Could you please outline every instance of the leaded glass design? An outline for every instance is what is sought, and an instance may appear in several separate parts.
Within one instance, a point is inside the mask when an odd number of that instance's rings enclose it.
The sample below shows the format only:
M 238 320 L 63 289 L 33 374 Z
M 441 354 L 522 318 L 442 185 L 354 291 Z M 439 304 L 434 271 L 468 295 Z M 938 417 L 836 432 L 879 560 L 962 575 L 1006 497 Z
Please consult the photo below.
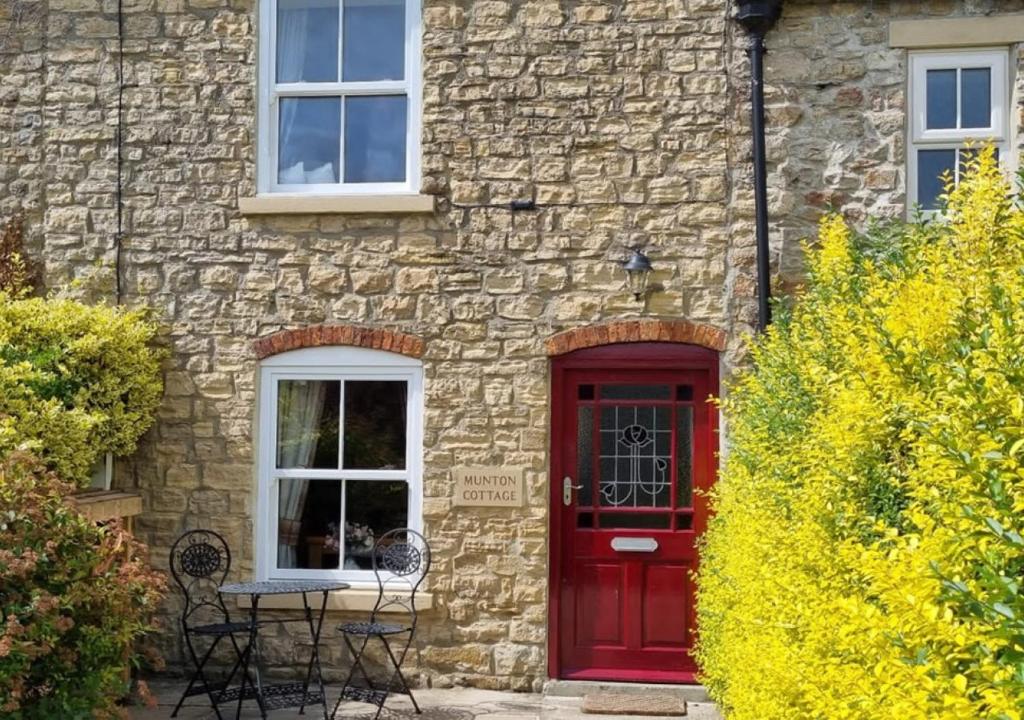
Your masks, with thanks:
M 668 507 L 671 502 L 671 410 L 667 407 L 636 406 L 618 405 L 601 408 L 600 413 L 600 504 L 604 506 L 640 508 L 645 507 Z

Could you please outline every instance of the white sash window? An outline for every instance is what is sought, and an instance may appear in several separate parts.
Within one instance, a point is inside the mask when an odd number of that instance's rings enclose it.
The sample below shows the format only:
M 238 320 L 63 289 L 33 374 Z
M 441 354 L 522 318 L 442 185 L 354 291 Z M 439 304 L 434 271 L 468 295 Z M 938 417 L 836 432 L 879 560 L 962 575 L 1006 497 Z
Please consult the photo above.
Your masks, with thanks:
M 419 191 L 420 101 L 420 0 L 263 0 L 261 6 L 259 147 L 259 191 L 263 193 L 348 194 L 410 193 Z
M 367 349 L 330 347 L 298 350 L 269 358 L 261 367 L 259 438 L 259 509 L 258 550 L 259 576 L 271 579 L 331 578 L 357 582 L 373 580 L 369 557 L 375 538 L 397 527 L 421 528 L 422 400 L 422 368 L 420 362 L 400 355 Z
M 966 158 L 982 143 L 993 143 L 1001 161 L 1011 164 L 1009 115 L 1010 81 L 1008 76 L 1009 54 L 1006 50 L 974 50 L 976 51 L 916 52 L 910 54 L 910 105 L 908 159 L 908 206 L 931 212 L 940 209 L 940 197 L 944 191 L 944 176 L 958 181 Z

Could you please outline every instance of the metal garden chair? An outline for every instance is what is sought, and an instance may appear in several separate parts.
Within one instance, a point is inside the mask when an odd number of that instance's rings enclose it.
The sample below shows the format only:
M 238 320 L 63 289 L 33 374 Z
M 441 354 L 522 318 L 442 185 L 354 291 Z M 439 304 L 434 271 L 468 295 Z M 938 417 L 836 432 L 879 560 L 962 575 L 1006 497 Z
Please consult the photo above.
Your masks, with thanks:
M 378 583 L 378 596 L 368 621 L 344 623 L 339 628 L 353 660 L 340 696 L 332 712 L 333 719 L 342 701 L 347 700 L 369 703 L 378 706 L 374 719 L 378 719 L 389 694 L 404 694 L 410 698 L 416 713 L 422 713 L 401 668 L 414 639 L 417 623 L 416 592 L 428 573 L 431 563 L 431 551 L 423 535 L 409 527 L 388 531 L 376 541 L 372 554 L 372 567 Z M 384 682 L 374 682 L 363 661 L 365 651 L 373 638 L 383 646 L 390 669 L 390 678 Z M 384 622 L 383 613 L 397 613 L 405 615 L 405 622 Z M 366 685 L 352 685 L 357 671 Z
M 241 664 L 242 652 L 235 637 L 236 633 L 248 636 L 250 629 L 250 621 L 233 622 L 217 589 L 223 584 L 230 569 L 231 559 L 230 551 L 223 537 L 211 530 L 192 530 L 181 535 L 172 547 L 170 555 L 170 568 L 172 576 L 184 595 L 184 606 L 180 620 L 182 634 L 195 669 L 186 688 L 170 716 L 175 718 L 186 697 L 204 694 L 208 695 L 217 717 L 221 718 L 216 694 L 229 685 Z M 225 682 L 210 683 L 204 670 L 215 649 L 224 638 L 228 638 L 234 649 L 236 660 Z M 196 640 L 201 637 L 208 638 L 209 645 L 201 657 L 197 651 Z

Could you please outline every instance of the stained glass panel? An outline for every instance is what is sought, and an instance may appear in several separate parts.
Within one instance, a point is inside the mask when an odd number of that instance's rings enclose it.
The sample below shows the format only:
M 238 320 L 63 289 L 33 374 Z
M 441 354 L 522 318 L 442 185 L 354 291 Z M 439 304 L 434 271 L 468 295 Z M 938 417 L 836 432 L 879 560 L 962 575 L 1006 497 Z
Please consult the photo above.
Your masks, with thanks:
M 670 411 L 668 407 L 617 406 L 600 408 L 601 439 L 600 464 L 600 504 L 604 506 L 623 507 L 668 507 L 671 502 L 670 472 L 671 460 L 671 440 Z

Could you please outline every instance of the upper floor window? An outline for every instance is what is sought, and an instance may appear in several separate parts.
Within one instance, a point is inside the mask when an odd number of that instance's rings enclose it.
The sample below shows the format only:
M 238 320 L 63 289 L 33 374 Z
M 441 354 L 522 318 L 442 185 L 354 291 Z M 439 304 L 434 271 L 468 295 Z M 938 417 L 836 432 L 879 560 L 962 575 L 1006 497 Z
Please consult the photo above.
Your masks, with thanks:
M 908 199 L 911 206 L 917 205 L 928 212 L 938 210 L 944 189 L 944 176 L 958 181 L 965 160 L 973 151 L 968 145 L 989 142 L 994 143 L 998 157 L 1009 160 L 1009 107 L 1008 52 L 1001 50 L 921 52 L 910 54 L 910 134 L 908 152 Z
M 264 0 L 261 7 L 259 150 L 259 188 L 261 192 L 345 194 L 418 191 L 420 110 L 420 0 Z
M 421 528 L 422 464 L 422 364 L 417 360 L 388 352 L 348 347 L 320 347 L 297 350 L 267 358 L 261 368 L 259 443 L 259 519 L 257 525 L 257 554 L 260 577 L 275 579 L 333 578 L 354 582 L 372 582 L 371 553 L 374 539 L 397 527 Z

